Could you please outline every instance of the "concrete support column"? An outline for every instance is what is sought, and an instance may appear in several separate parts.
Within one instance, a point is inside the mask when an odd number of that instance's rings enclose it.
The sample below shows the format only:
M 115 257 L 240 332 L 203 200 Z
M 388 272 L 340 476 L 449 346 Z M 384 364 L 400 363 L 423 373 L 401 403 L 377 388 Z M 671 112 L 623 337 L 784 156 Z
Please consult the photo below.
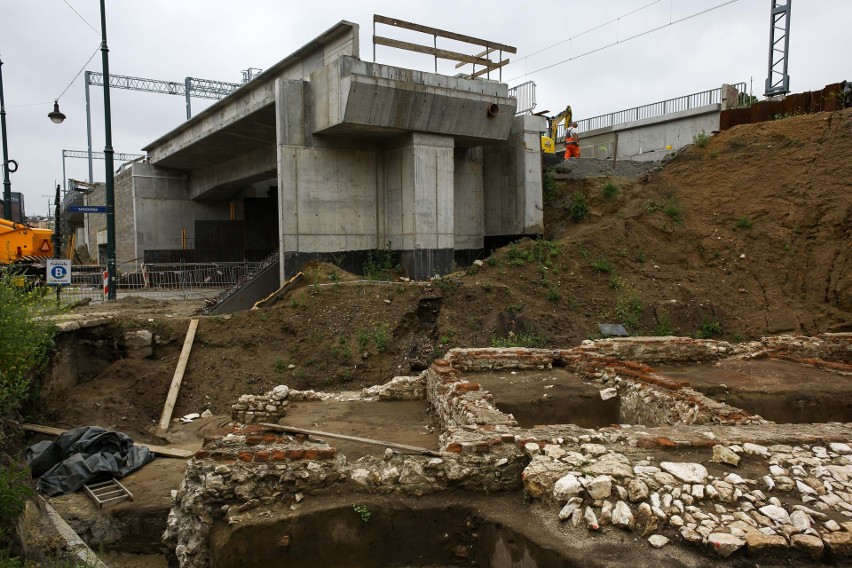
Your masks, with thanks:
M 454 264 L 454 142 L 452 137 L 417 133 L 404 135 L 395 147 L 389 148 L 385 153 L 386 198 L 385 202 L 386 234 L 392 248 L 401 251 L 402 263 L 410 278 L 421 279 L 449 272 Z
M 541 169 L 540 136 L 545 127 L 545 118 L 529 115 L 515 117 L 510 135 L 507 141 L 486 150 L 484 165 L 485 236 L 517 237 L 542 234 L 543 230 L 543 202 Z

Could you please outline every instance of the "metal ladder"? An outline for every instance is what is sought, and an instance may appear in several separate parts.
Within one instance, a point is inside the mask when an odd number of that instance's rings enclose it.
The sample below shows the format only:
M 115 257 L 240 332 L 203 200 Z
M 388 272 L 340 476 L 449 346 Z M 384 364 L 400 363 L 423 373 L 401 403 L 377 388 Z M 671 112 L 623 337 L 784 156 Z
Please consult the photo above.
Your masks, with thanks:
M 106 506 L 115 504 L 126 499 L 133 500 L 133 494 L 117 480 L 113 478 L 108 481 L 83 486 L 86 492 L 93 501 L 100 509 Z

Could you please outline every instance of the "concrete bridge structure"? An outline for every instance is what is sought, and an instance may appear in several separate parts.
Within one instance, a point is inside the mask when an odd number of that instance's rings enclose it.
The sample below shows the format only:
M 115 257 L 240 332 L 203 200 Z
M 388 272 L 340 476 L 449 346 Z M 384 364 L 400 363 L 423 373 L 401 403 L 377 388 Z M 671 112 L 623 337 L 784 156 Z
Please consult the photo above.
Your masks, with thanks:
M 279 281 L 285 280 L 310 259 L 333 260 L 358 273 L 370 250 L 391 248 L 411 278 L 426 278 L 474 260 L 493 242 L 543 232 L 539 139 L 544 120 L 534 116 L 515 116 L 516 100 L 508 96 L 508 86 L 492 80 L 459 78 L 360 61 L 357 24 L 342 21 L 222 100 L 145 147 L 147 160 L 128 164 L 116 179 L 118 263 L 142 259 L 146 262 L 200 261 L 202 255 L 236 256 L 233 241 L 242 239 L 242 251 L 279 251 Z

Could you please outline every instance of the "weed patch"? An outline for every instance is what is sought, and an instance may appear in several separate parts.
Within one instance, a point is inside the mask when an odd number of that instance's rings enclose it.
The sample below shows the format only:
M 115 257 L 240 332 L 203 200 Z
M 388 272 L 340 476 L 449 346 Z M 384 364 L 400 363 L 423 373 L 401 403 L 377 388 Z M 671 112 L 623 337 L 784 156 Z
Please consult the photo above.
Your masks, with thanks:
M 607 182 L 603 188 L 603 197 L 606 199 L 611 199 L 617 196 L 619 192 L 619 188 L 615 184 L 611 182 Z
M 695 334 L 695 337 L 699 339 L 708 339 L 722 335 L 722 329 L 720 323 L 717 321 L 710 321 L 705 318 L 703 320 Z
M 744 216 L 739 218 L 734 226 L 739 229 L 748 229 L 752 227 L 752 224 L 749 218 Z
M 693 144 L 701 148 L 704 148 L 708 146 L 710 140 L 710 136 L 703 129 L 700 133 L 696 133 L 693 137 Z
M 670 197 L 664 206 L 663 210 L 666 215 L 677 225 L 683 225 L 682 208 L 678 201 L 674 197 Z
M 570 217 L 573 221 L 578 223 L 584 220 L 588 216 L 589 208 L 585 197 L 580 191 L 575 191 L 570 200 L 568 207 Z

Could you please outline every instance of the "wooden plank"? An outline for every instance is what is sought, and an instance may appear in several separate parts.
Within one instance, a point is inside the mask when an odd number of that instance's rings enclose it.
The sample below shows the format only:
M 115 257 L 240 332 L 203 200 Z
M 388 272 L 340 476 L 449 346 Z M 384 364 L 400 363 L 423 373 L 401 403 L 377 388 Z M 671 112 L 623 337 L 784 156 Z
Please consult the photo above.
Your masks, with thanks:
M 144 446 L 148 448 L 151 452 L 161 457 L 188 459 L 196 453 L 194 451 L 157 445 L 143 444 L 142 443 L 136 444 L 134 445 Z M 22 428 L 26 431 L 56 436 L 62 434 L 67 430 L 63 429 L 30 423 L 23 423 Z
M 442 453 L 420 447 L 401 444 L 374 439 L 365 438 L 334 433 L 304 429 L 292 426 L 267 423 L 259 423 L 261 427 L 292 433 L 296 433 L 349 441 L 382 446 L 414 453 L 440 457 Z
M 483 57 L 487 59 L 491 52 L 499 51 L 491 48 L 488 48 L 473 56 L 476 57 L 481 58 Z M 460 62 L 455 65 L 456 70 L 457 69 L 467 64 L 464 62 Z
M 169 426 L 174 408 L 193 343 L 199 321 L 197 318 L 191 320 L 180 357 L 171 383 L 167 398 L 159 424 L 159 431 L 166 432 Z
M 493 63 L 491 67 L 479 70 L 467 76 L 470 79 L 474 79 L 480 76 L 488 73 L 499 68 L 504 66 L 510 62 L 509 58 L 496 63 Z
M 386 24 L 391 26 L 410 30 L 455 40 L 463 42 L 503 51 L 513 54 L 517 53 L 517 49 L 512 46 L 444 30 L 401 20 L 378 15 L 374 15 L 374 22 Z
M 458 52 L 444 50 L 403 41 L 374 35 L 374 43 L 400 49 L 432 55 L 439 58 L 481 65 L 488 67 L 493 66 L 493 62 L 487 59 L 479 58 Z

